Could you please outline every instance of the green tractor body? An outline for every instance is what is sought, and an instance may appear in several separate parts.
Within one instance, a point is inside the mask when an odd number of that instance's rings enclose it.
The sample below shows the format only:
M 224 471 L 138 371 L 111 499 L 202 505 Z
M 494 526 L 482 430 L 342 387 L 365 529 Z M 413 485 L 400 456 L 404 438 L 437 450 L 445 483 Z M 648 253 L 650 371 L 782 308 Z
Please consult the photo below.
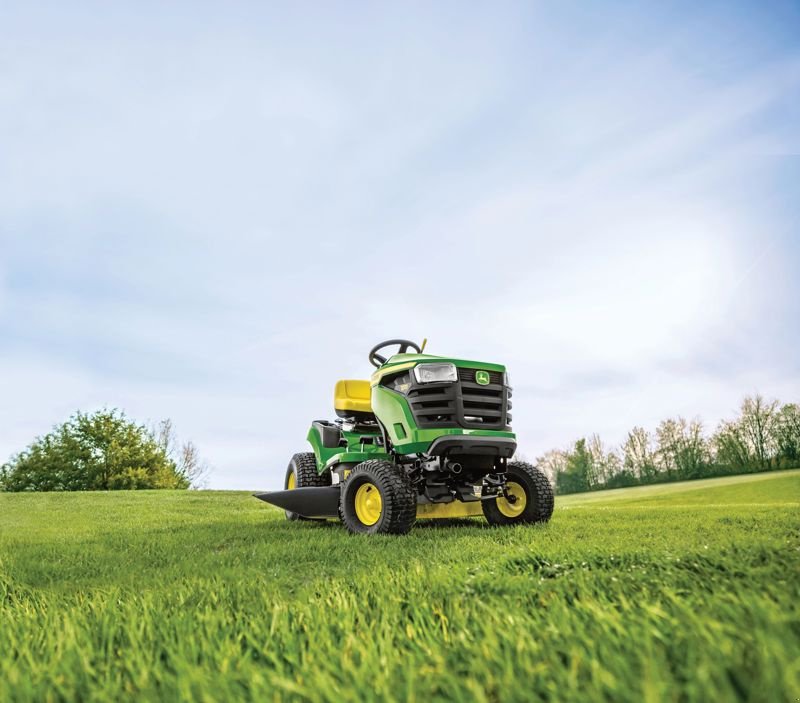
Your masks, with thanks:
M 491 523 L 546 522 L 552 513 L 553 497 L 549 482 L 537 468 L 511 460 L 516 450 L 516 438 L 511 428 L 511 389 L 504 365 L 423 354 L 423 348 L 406 340 L 392 340 L 376 346 L 368 357 L 376 369 L 369 381 L 345 380 L 337 382 L 333 402 L 338 419 L 313 421 L 307 437 L 314 453 L 296 454 L 290 462 L 283 491 L 255 494 L 261 499 L 284 508 L 290 520 L 339 517 L 352 532 L 407 533 L 416 518 L 485 516 Z M 388 346 L 399 345 L 399 352 L 387 358 L 377 352 Z

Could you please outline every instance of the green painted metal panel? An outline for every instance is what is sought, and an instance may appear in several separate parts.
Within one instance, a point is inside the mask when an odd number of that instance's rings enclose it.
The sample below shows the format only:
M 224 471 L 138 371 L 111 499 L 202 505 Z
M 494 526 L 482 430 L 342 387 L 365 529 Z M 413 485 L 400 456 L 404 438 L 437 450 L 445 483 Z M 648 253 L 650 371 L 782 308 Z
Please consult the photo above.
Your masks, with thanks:
M 381 446 L 369 443 L 365 444 L 361 441 L 365 438 L 372 439 L 380 436 L 380 433 L 368 433 L 342 432 L 342 436 L 345 440 L 346 446 L 327 448 L 323 446 L 319 431 L 312 425 L 308 432 L 307 439 L 311 445 L 317 461 L 317 468 L 320 473 L 333 464 L 344 462 L 356 462 L 364 461 L 370 458 L 384 458 L 388 456 Z
M 308 442 L 310 443 L 315 455 L 317 463 L 317 469 L 320 474 L 325 467 L 327 462 L 334 456 L 344 451 L 344 447 L 331 448 L 327 448 L 322 445 L 322 440 L 320 434 L 316 428 L 312 425 L 309 430 L 307 437 Z

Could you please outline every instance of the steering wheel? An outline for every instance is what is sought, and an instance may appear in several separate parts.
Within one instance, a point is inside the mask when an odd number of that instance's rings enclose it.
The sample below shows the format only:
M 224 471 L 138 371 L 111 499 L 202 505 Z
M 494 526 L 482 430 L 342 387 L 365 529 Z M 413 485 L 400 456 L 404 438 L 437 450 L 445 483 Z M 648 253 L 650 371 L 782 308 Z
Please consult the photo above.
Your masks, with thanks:
M 369 353 L 369 360 L 372 365 L 378 368 L 387 362 L 387 357 L 377 353 L 386 347 L 391 346 L 398 345 L 399 349 L 396 353 L 402 354 L 406 353 L 410 347 L 417 353 L 421 353 L 421 348 L 413 341 L 401 339 L 394 339 L 378 343 Z

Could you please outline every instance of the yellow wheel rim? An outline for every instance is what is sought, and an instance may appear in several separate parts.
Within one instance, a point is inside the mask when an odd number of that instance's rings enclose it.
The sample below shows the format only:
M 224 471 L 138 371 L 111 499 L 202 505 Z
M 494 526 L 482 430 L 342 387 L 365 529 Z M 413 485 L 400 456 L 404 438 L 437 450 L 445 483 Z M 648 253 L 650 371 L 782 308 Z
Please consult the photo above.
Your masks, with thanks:
M 292 490 L 297 487 L 295 473 L 293 471 L 288 475 L 286 490 Z
M 507 481 L 507 492 L 516 499 L 512 503 L 503 496 L 496 499 L 496 504 L 500 512 L 505 516 L 511 518 L 517 517 L 522 514 L 527 504 L 527 496 L 525 490 L 521 484 L 511 481 Z
M 357 517 L 362 524 L 369 526 L 374 525 L 380 518 L 382 511 L 382 498 L 379 490 L 373 483 L 364 483 L 357 489 L 354 502 L 355 512 Z

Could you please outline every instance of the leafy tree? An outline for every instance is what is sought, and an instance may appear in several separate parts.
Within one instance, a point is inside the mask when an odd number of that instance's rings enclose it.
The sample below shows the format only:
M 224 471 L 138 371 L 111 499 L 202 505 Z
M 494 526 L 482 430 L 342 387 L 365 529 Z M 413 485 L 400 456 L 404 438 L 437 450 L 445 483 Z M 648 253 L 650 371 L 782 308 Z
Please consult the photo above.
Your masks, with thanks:
M 677 421 L 673 419 L 662 420 L 656 430 L 657 449 L 656 454 L 659 470 L 672 480 L 677 476 L 677 457 L 680 442 L 679 437 L 680 432 Z
M 611 479 L 622 471 L 622 464 L 620 458 L 613 449 L 607 450 L 598 434 L 593 434 L 590 438 L 588 444 L 588 449 L 591 456 L 591 475 L 589 483 L 592 488 L 600 488 L 607 484 Z
M 702 422 L 697 419 L 687 422 L 681 419 L 681 426 L 682 430 L 680 450 L 678 458 L 679 473 L 683 479 L 699 478 L 703 475 L 710 459 L 710 453 L 708 443 L 704 435 Z
M 703 474 L 704 468 L 708 464 L 709 456 L 708 446 L 703 433 L 702 423 L 698 420 L 687 421 L 683 417 L 661 421 L 656 431 L 658 446 L 656 453 L 659 465 L 671 479 L 683 479 L 696 478 Z
M 121 412 L 114 410 L 104 410 L 91 414 L 77 413 L 50 433 L 37 439 L 26 449 L 12 458 L 0 471 L 0 487 L 9 491 L 65 491 L 163 488 L 181 489 L 190 487 L 190 479 L 184 467 L 179 466 L 169 453 L 168 448 L 152 431 L 131 421 Z
M 623 447 L 623 469 L 643 482 L 649 482 L 657 476 L 658 470 L 656 464 L 656 458 L 651 435 L 644 429 L 637 426 L 630 431 Z
M 543 470 L 550 480 L 551 484 L 555 485 L 559 474 L 566 470 L 569 453 L 562 450 L 550 450 L 543 455 L 537 458 L 536 463 L 539 468 Z
M 780 457 L 794 463 L 800 460 L 800 406 L 794 403 L 783 405 L 777 415 L 773 430 L 774 442 Z
M 753 465 L 752 458 L 740 424 L 736 421 L 723 421 L 712 438 L 712 445 L 716 451 L 716 463 L 739 472 L 749 471 Z
M 206 486 L 210 468 L 200 457 L 199 452 L 195 444 L 189 441 L 179 446 L 174 432 L 171 420 L 167 419 L 159 423 L 154 433 L 160 446 L 166 455 L 172 458 L 177 465 L 178 473 L 188 479 L 192 488 L 202 488 Z
M 772 461 L 779 454 L 782 441 L 786 450 L 791 452 L 793 411 L 789 409 L 784 416 L 778 409 L 778 401 L 767 402 L 761 395 L 747 396 L 742 403 L 739 417 L 734 420 L 722 423 L 713 439 L 717 454 L 717 462 L 740 471 L 766 470 L 771 467 Z
M 589 491 L 590 487 L 589 481 L 592 474 L 592 457 L 587 448 L 585 439 L 580 439 L 575 443 L 574 450 L 567 455 L 566 469 L 557 475 L 556 489 L 559 494 Z
M 769 468 L 770 461 L 776 453 L 775 436 L 778 402 L 774 401 L 767 402 L 760 394 L 750 397 L 746 397 L 741 405 L 740 427 L 753 459 L 759 468 L 764 469 Z

